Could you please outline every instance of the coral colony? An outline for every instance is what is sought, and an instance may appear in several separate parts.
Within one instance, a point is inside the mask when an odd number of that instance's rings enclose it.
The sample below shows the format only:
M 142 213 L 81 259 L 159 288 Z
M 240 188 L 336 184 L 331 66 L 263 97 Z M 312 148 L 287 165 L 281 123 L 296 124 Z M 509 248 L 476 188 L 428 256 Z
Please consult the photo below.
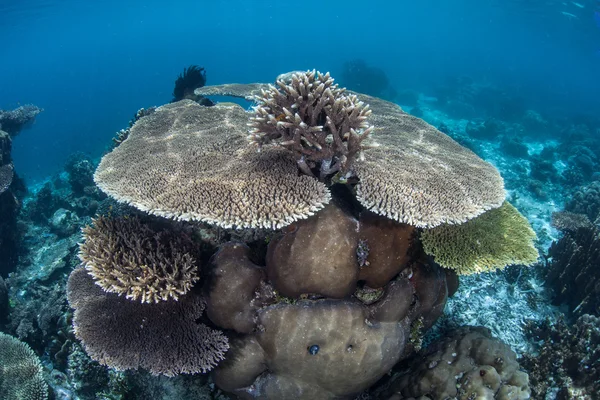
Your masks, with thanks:
M 6 282 L 0 277 L 0 322 L 12 335 L 0 333 L 0 399 L 41 400 L 51 398 L 114 399 L 184 398 L 303 399 L 525 399 L 551 391 L 572 399 L 575 393 L 598 393 L 598 354 L 584 355 L 599 340 L 596 314 L 600 303 L 598 287 L 600 190 L 596 183 L 581 189 L 563 211 L 553 214 L 553 225 L 565 234 L 551 246 L 546 285 L 556 290 L 555 304 L 566 304 L 578 319 L 575 325 L 528 322 L 517 329 L 545 342 L 536 356 L 524 351 L 522 359 L 489 328 L 468 326 L 469 312 L 457 312 L 474 300 L 501 301 L 463 289 L 476 280 L 491 279 L 490 294 L 495 289 L 492 272 L 503 270 L 519 289 L 528 284 L 529 299 L 536 298 L 532 265 L 540 262 L 536 233 L 505 191 L 505 183 L 497 168 L 446 134 L 448 126 L 436 128 L 389 101 L 341 88 L 328 73 L 301 71 L 280 75 L 274 83 L 207 85 L 205 69 L 191 65 L 177 78 L 172 103 L 139 111 L 98 164 L 80 154 L 68 161 L 65 176 L 46 183 L 25 200 L 10 155 L 12 138 L 41 111 L 33 106 L 1 113 L 0 152 L 0 202 L 5 235 L 0 242 L 3 271 L 14 271 L 19 262 L 18 241 L 28 242 L 33 251 Z M 492 119 L 466 126 L 474 138 L 486 137 L 504 126 Z M 206 96 L 236 96 L 254 102 L 249 111 L 234 103 L 213 103 Z M 526 155 L 527 149 L 521 141 L 502 140 L 506 154 Z M 515 307 L 534 303 L 520 298 Z M 540 119 L 529 114 L 532 126 Z M 551 376 L 554 386 L 543 380 Z

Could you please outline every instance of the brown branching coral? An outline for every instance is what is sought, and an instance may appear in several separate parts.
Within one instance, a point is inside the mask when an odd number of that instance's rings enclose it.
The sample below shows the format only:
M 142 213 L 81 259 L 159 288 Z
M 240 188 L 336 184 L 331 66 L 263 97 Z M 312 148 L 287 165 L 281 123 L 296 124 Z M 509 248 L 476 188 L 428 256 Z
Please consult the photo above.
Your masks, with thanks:
M 194 247 L 190 238 L 183 232 L 164 230 L 156 230 L 136 217 L 127 217 L 113 218 L 101 216 L 93 221 L 93 225 L 83 228 L 84 242 L 80 244 L 79 257 L 90 274 L 106 292 L 122 295 L 131 300 L 138 300 L 144 303 L 154 303 L 167 300 L 171 298 L 176 300 L 190 290 L 193 285 L 198 279 L 196 259 L 193 255 Z
M 81 267 L 71 273 L 67 287 L 69 305 L 74 308 L 73 324 L 76 336 L 81 341 L 88 355 L 94 360 L 118 370 L 143 368 L 148 370 L 154 375 L 172 376 L 182 373 L 205 373 L 211 370 L 224 358 L 229 346 L 227 337 L 220 331 L 212 329 L 198 321 L 205 307 L 202 298 L 190 292 L 178 301 L 169 300 L 153 304 L 148 304 L 130 301 L 115 294 L 105 292 L 96 285 L 90 275 Z
M 305 72 L 292 74 L 290 80 L 279 79 L 276 86 L 271 86 L 255 98 L 258 104 L 255 108 L 255 114 L 250 120 L 250 140 L 261 146 L 274 143 L 292 152 L 301 171 L 309 176 L 313 176 L 312 168 L 320 168 L 320 179 L 339 171 L 345 174 L 350 170 L 355 159 L 362 157 L 362 152 L 365 148 L 364 142 L 374 128 L 366 121 L 371 112 L 368 106 L 355 95 L 347 93 L 335 83 L 329 74 L 322 74 L 314 70 Z

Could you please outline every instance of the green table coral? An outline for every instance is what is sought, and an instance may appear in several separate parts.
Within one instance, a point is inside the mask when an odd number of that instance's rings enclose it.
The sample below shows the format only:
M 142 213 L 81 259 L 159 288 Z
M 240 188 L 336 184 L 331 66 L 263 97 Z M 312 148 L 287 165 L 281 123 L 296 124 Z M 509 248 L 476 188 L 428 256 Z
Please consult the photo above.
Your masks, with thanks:
M 446 224 L 422 231 L 421 238 L 425 252 L 434 257 L 435 261 L 443 267 L 455 270 L 460 275 L 466 275 L 491 271 L 503 268 L 508 265 L 517 264 L 530 265 L 536 262 L 539 255 L 534 245 L 536 235 L 525 217 L 514 207 L 509 203 L 505 201 L 501 207 L 490 210 L 479 216 L 465 223 L 458 225 L 450 225 Z

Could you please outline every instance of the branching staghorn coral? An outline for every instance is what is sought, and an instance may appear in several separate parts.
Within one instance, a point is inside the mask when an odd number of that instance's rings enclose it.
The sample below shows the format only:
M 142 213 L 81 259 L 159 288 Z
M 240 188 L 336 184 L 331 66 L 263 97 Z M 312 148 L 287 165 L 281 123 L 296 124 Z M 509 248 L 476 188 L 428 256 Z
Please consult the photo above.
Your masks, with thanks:
M 285 148 L 293 153 L 301 171 L 310 176 L 314 176 L 312 169 L 319 168 L 321 181 L 328 175 L 338 172 L 345 174 L 350 172 L 355 159 L 362 157 L 362 151 L 367 148 L 363 142 L 373 130 L 373 126 L 368 123 L 367 119 L 371 113 L 368 105 L 363 102 L 355 95 L 345 93 L 345 88 L 340 88 L 329 75 L 314 71 L 293 73 L 289 79 L 281 78 L 277 80 L 277 87 L 271 85 L 254 98 L 258 103 L 255 109 L 255 114 L 250 120 L 250 131 L 249 140 L 261 146 L 273 143 Z
M 80 244 L 79 258 L 99 286 L 109 293 L 116 293 L 132 300 L 139 300 L 143 303 L 157 303 L 171 298 L 177 300 L 179 296 L 187 293 L 198 279 L 196 260 L 193 255 L 193 245 L 190 238 L 183 232 L 164 230 L 156 230 L 136 217 L 113 218 L 101 216 L 93 221 L 92 225 L 83 228 L 84 242 Z

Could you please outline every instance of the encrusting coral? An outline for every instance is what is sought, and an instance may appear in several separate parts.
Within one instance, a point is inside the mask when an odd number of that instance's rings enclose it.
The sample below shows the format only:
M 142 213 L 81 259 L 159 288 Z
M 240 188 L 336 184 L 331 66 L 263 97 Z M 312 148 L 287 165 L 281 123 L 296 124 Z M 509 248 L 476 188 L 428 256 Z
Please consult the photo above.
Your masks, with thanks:
M 312 178 L 298 174 L 294 157 L 282 148 L 265 149 L 259 153 L 246 142 L 248 115 L 241 106 L 227 103 L 205 108 L 189 100 L 185 100 L 160 107 L 152 114 L 140 119 L 132 128 L 127 139 L 103 158 L 94 175 L 95 182 L 106 193 L 118 200 L 155 215 L 183 220 L 199 220 L 227 228 L 265 228 L 276 229 L 312 215 L 329 201 L 330 194 L 325 185 Z
M 527 374 L 519 370 L 519 365 L 516 359 L 516 355 L 509 346 L 497 339 L 493 338 L 489 329 L 480 327 L 464 327 L 450 333 L 447 337 L 435 343 L 406 363 L 409 367 L 394 377 L 386 394 L 380 397 L 391 400 L 412 399 L 423 399 L 438 400 L 449 399 L 468 400 L 472 399 L 525 400 L 530 398 L 529 380 Z
M 178 298 L 188 292 L 198 279 L 198 269 L 194 246 L 190 236 L 183 231 L 161 229 L 157 230 L 134 216 L 114 218 L 101 216 L 93 220 L 93 224 L 83 228 L 84 241 L 80 245 L 79 258 L 99 286 L 108 292 L 123 295 L 129 299 L 149 303 L 153 303 Z
M 358 99 L 356 95 L 345 93 L 345 89 L 339 87 L 329 75 L 314 71 L 293 73 L 289 80 L 279 79 L 276 83 L 277 87 L 271 86 L 255 98 L 257 104 L 254 108 L 255 115 L 250 118 L 250 140 L 261 147 L 273 143 L 292 152 L 301 171 L 310 176 L 314 176 L 312 170 L 319 169 L 319 176 L 322 180 L 328 175 L 339 172 L 343 175 L 349 172 L 355 159 L 362 157 L 362 153 L 365 148 L 364 140 L 368 138 L 373 128 L 367 121 L 371 112 L 368 105 Z
M 496 270 L 512 264 L 530 265 L 536 262 L 539 256 L 538 252 L 534 245 L 536 235 L 526 219 L 510 203 L 506 202 L 500 207 L 489 211 L 463 224 L 457 225 L 443 225 L 422 231 L 421 238 L 425 252 L 433 257 L 441 266 L 455 270 L 459 275 L 466 275 Z
M 43 376 L 42 366 L 37 356 L 27 344 L 9 335 L 0 332 L 0 399 L 11 400 L 46 400 L 48 397 L 48 388 Z
M 82 343 L 88 355 L 94 360 L 118 370 L 143 368 L 155 375 L 161 374 L 171 376 L 182 373 L 204 373 L 212 369 L 224 356 L 229 347 L 227 338 L 222 332 L 212 329 L 198 321 L 204 309 L 202 298 L 192 293 L 182 296 L 178 301 L 170 300 L 149 304 L 129 300 L 112 293 L 105 292 L 98 286 L 84 268 L 78 268 L 71 273 L 67 287 L 68 302 L 74 310 L 73 323 L 76 336 Z

